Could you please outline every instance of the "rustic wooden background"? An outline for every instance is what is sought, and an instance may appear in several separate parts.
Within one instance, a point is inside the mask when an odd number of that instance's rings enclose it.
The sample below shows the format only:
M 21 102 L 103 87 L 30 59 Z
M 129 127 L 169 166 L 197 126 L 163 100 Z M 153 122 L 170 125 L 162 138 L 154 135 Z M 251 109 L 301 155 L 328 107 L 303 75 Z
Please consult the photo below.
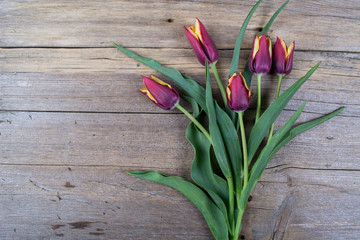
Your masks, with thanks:
M 204 83 L 204 69 L 197 61 L 184 34 L 183 27 L 193 25 L 196 16 L 201 19 L 220 50 L 219 70 L 225 82 L 237 34 L 244 19 L 256 1 L 207 0 L 188 1 L 49 1 L 1 0 L 0 6 L 0 239 L 213 239 L 203 217 L 187 199 L 173 189 L 127 176 L 125 170 L 156 170 L 190 179 L 189 172 L 193 156 L 192 148 L 185 138 L 185 128 L 190 121 L 178 111 L 162 111 L 137 91 L 143 86 L 140 75 L 155 72 L 120 53 L 111 44 L 112 40 L 141 54 L 155 58 L 164 65 L 174 67 Z M 241 239 L 359 239 L 360 233 L 360 50 L 360 0 L 290 1 L 274 23 L 269 34 L 274 42 L 277 35 L 289 43 L 295 39 L 296 47 L 293 72 L 283 81 L 283 89 L 288 87 L 320 60 L 323 64 L 294 97 L 276 123 L 278 129 L 303 101 L 309 102 L 299 122 L 317 118 L 342 106 L 348 107 L 340 115 L 293 140 L 274 157 L 254 191 L 244 218 Z M 251 49 L 251 41 L 281 4 L 281 0 L 264 0 L 251 20 L 243 42 L 240 63 L 243 67 Z M 268 102 L 273 98 L 276 88 L 276 77 L 266 77 L 263 81 L 263 91 Z M 255 95 L 255 87 L 253 83 L 251 89 Z M 250 109 L 247 116 L 254 114 Z

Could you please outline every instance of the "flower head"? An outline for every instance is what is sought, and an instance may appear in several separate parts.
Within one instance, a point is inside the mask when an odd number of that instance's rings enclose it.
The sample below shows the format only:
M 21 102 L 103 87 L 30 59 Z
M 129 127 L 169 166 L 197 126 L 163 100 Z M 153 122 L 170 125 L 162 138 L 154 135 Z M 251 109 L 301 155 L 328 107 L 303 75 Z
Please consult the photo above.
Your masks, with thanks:
M 200 63 L 205 66 L 205 59 L 207 59 L 209 63 L 213 63 L 217 61 L 218 59 L 218 51 L 213 41 L 207 32 L 204 26 L 197 17 L 196 19 L 195 26 L 185 27 L 185 33 Z
M 144 76 L 142 76 L 146 88 L 140 90 L 140 92 L 144 94 L 145 95 L 158 106 L 163 109 L 167 110 L 171 110 L 172 109 L 178 104 L 179 100 L 179 95 L 177 91 L 168 84 L 162 81 L 158 78 L 152 75 L 150 77 Z
M 253 43 L 252 52 L 250 57 L 249 66 L 251 72 L 258 74 L 265 74 L 269 72 L 271 68 L 272 60 L 272 53 L 271 42 L 270 38 L 265 36 L 265 34 L 259 37 L 256 35 Z
M 247 86 L 245 79 L 241 73 L 239 73 L 235 72 L 232 77 L 230 77 L 228 81 L 228 85 L 226 89 L 227 101 L 229 108 L 234 111 L 237 112 L 243 111 L 249 108 L 250 103 L 251 93 Z
M 286 44 L 282 39 L 278 38 L 277 39 L 275 45 L 274 43 L 273 52 L 274 52 L 273 59 L 272 67 L 275 74 L 286 74 L 286 75 L 290 73 L 292 69 L 293 57 L 295 46 L 295 42 L 292 42 L 288 48 L 287 48 Z

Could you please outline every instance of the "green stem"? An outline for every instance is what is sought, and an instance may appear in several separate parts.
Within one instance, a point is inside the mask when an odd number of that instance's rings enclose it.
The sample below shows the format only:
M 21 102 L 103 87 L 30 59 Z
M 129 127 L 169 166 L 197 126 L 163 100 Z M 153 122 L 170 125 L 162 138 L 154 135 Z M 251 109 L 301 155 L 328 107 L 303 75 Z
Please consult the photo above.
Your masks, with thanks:
M 243 188 L 245 188 L 248 182 L 248 160 L 247 145 L 246 141 L 245 130 L 243 120 L 243 112 L 239 112 L 238 114 L 239 116 L 240 130 L 242 143 L 243 153 L 243 157 L 244 167 L 243 165 L 244 171 L 244 184 Z
M 231 228 L 234 229 L 234 187 L 232 177 L 228 177 L 227 180 L 229 191 L 229 219 Z
M 236 224 L 235 230 L 233 238 L 233 240 L 238 240 L 240 234 L 241 228 L 242 217 L 244 212 L 244 210 L 240 209 L 239 210 L 239 211 Z
M 225 89 L 222 82 L 217 70 L 216 65 L 216 63 L 214 63 L 210 65 L 217 82 L 220 89 L 220 90 L 222 97 L 222 98 L 224 102 L 224 106 L 227 106 L 227 101 Z
M 238 114 L 239 118 L 240 131 L 242 143 L 243 153 L 243 159 L 244 179 L 244 183 L 243 188 L 244 190 L 248 183 L 248 158 L 247 147 L 245 131 L 243 119 L 243 112 L 239 112 Z M 237 200 L 238 214 L 236 222 L 235 231 L 234 230 L 233 240 L 238 240 L 240 234 L 241 228 L 241 224 L 244 211 L 244 209 L 240 208 L 240 201 L 241 193 L 237 192 L 236 195 Z
M 255 123 L 257 122 L 260 116 L 261 102 L 261 76 L 262 76 L 261 74 L 257 74 L 257 103 L 256 118 Z
M 285 75 L 282 74 L 277 75 L 279 76 L 278 82 L 276 95 L 275 99 L 277 99 L 279 96 L 281 85 L 283 76 Z M 267 143 L 269 143 L 271 139 L 273 134 L 274 124 L 275 123 L 273 123 L 270 128 L 269 133 L 269 134 L 268 138 Z
M 196 125 L 203 133 L 208 139 L 212 145 L 212 140 L 210 135 L 206 129 L 193 117 L 190 113 L 179 104 L 177 104 L 176 107 L 181 111 Z

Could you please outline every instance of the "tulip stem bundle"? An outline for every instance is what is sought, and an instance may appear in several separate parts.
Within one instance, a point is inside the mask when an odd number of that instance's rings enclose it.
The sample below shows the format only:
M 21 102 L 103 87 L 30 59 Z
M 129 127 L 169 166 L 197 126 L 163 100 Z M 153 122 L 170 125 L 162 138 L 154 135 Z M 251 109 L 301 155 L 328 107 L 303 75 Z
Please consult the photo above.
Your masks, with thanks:
M 216 65 L 216 63 L 214 63 L 210 65 L 212 70 L 215 77 L 220 90 L 221 94 L 224 104 L 225 107 L 227 105 L 227 101 L 226 96 L 225 89 L 222 82 L 217 70 Z
M 273 48 L 270 39 L 265 35 L 276 17 L 289 1 L 287 0 L 272 17 L 264 28 L 260 36 L 255 36 L 252 51 L 247 64 L 243 70 L 251 69 L 243 74 L 238 70 L 241 42 L 251 17 L 262 0 L 258 0 L 245 20 L 238 35 L 230 68 L 228 83 L 225 90 L 215 65 L 218 60 L 218 50 L 200 20 L 196 19 L 195 26 L 185 27 L 185 33 L 199 61 L 205 68 L 206 87 L 201 86 L 195 79 L 182 73 L 175 69 L 166 67 L 153 59 L 138 55 L 130 50 L 113 43 L 118 49 L 130 57 L 148 66 L 167 77 L 185 91 L 184 98 L 192 104 L 192 115 L 179 104 L 180 96 L 176 90 L 169 84 L 152 75 L 142 77 L 145 85 L 140 91 L 159 107 L 165 110 L 170 110 L 177 108 L 187 116 L 191 121 L 186 130 L 186 137 L 194 149 L 194 158 L 191 170 L 192 182 L 176 176 L 169 176 L 156 171 L 127 171 L 130 175 L 169 186 L 183 193 L 202 213 L 215 239 L 220 240 L 238 240 L 241 231 L 243 215 L 250 195 L 265 169 L 268 163 L 278 150 L 299 134 L 326 121 L 340 113 L 344 108 L 339 109 L 318 119 L 295 126 L 296 121 L 304 108 L 304 102 L 287 122 L 273 134 L 274 122 L 300 87 L 305 83 L 319 66 L 320 62 L 312 68 L 279 96 L 282 78 L 291 72 L 295 44 L 293 42 L 288 48 L 283 40 L 278 38 Z M 261 76 L 270 72 L 271 68 L 279 77 L 275 100 L 260 115 L 261 107 Z M 248 140 L 245 133 L 244 112 L 250 107 L 251 93 L 248 87 L 254 72 L 257 76 L 257 97 L 256 120 L 255 124 L 249 131 Z M 225 106 L 219 105 L 212 95 L 209 68 L 209 63 L 218 83 Z M 208 131 L 198 120 L 200 115 L 207 116 L 208 124 Z M 217 162 L 219 169 L 215 170 L 213 163 Z M 266 145 L 261 144 L 265 141 L 267 133 L 268 137 Z M 240 125 L 240 138 L 238 130 Z

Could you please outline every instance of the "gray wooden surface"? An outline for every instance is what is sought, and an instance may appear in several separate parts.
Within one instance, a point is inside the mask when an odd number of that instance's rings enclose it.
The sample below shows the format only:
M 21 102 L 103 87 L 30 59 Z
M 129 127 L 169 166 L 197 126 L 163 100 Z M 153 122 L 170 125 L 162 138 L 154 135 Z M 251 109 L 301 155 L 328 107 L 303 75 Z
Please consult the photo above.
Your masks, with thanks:
M 173 189 L 127 176 L 125 170 L 156 170 L 190 179 L 189 173 L 193 155 L 192 148 L 185 138 L 185 128 L 190 121 L 178 111 L 162 111 L 137 91 L 142 87 L 141 74 L 149 75 L 155 72 L 120 53 L 110 43 L 114 41 L 143 55 L 153 57 L 165 65 L 174 67 L 204 83 L 204 69 L 197 61 L 184 35 L 183 25 L 191 26 L 196 16 L 201 19 L 220 50 L 219 71 L 225 82 L 238 30 L 255 1 L 20 1 L 0 1 L 0 239 L 213 239 L 203 217 L 187 199 Z M 243 220 L 242 239 L 355 239 L 359 239 L 360 233 L 360 87 L 359 0 L 291 1 L 279 16 L 269 33 L 274 42 L 277 35 L 287 42 L 296 41 L 296 48 L 293 72 L 283 80 L 283 89 L 287 88 L 319 60 L 323 64 L 294 97 L 276 122 L 275 129 L 282 125 L 304 100 L 308 102 L 299 122 L 315 119 L 342 106 L 348 107 L 339 116 L 297 137 L 275 155 L 253 193 Z M 240 63 L 242 67 L 251 49 L 251 41 L 282 2 L 264 0 L 251 20 L 243 42 Z M 265 105 L 272 100 L 276 89 L 276 78 L 264 77 L 263 84 Z M 254 102 L 245 121 L 252 123 Z M 255 84 L 250 89 L 256 95 Z M 218 89 L 214 88 L 214 94 L 218 96 Z

